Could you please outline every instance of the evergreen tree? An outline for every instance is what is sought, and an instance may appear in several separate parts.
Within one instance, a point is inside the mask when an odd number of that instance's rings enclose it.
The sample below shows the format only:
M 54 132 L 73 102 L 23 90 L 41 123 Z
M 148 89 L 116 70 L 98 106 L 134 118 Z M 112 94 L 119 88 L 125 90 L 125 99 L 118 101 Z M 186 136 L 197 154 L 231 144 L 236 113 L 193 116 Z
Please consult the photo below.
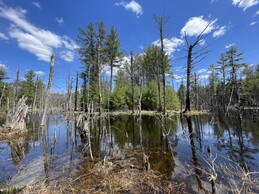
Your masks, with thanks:
M 35 94 L 35 74 L 33 70 L 29 70 L 24 76 L 24 80 L 21 84 L 21 88 L 19 93 L 21 98 L 23 96 L 27 97 L 27 101 L 26 101 L 28 105 L 32 105 Z
M 231 90 L 230 100 L 229 101 L 229 105 L 234 104 L 240 103 L 239 88 L 237 77 L 237 74 L 240 68 L 244 66 L 245 65 L 239 63 L 242 59 L 242 57 L 243 53 L 239 53 L 236 47 L 232 45 L 226 53 L 228 67 L 230 68 Z

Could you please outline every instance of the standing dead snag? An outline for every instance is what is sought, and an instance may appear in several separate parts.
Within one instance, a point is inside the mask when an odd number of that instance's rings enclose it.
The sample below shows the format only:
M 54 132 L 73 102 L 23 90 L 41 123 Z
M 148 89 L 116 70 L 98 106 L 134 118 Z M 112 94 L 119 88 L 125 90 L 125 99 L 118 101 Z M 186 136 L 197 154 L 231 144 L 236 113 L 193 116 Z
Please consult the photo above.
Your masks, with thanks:
M 155 21 L 158 29 L 159 30 L 159 34 L 161 50 L 161 59 L 162 75 L 163 93 L 163 113 L 165 116 L 166 112 L 166 96 L 165 87 L 166 83 L 165 74 L 166 69 L 165 68 L 165 60 L 164 55 L 165 57 L 164 50 L 164 29 L 170 18 L 169 17 L 161 16 L 163 17 L 155 16 L 154 17 Z
M 50 70 L 48 83 L 45 99 L 44 109 L 41 122 L 41 126 L 44 126 L 46 122 L 46 115 L 48 107 L 49 101 L 50 92 L 53 79 L 54 69 L 54 65 L 55 59 L 54 54 L 52 54 L 51 59 Z
M 187 63 L 187 77 L 186 96 L 186 107 L 184 111 L 186 113 L 190 112 L 191 111 L 190 98 L 190 94 L 191 76 L 191 71 L 193 67 L 193 65 L 198 63 L 204 59 L 203 55 L 207 54 L 210 51 L 206 51 L 207 47 L 204 48 L 196 52 L 193 52 L 193 49 L 198 45 L 202 43 L 205 33 L 206 29 L 214 22 L 212 21 L 210 21 L 200 34 L 198 36 L 196 40 L 193 44 L 189 44 L 188 39 L 187 41 L 186 32 L 185 35 L 185 40 L 188 48 Z

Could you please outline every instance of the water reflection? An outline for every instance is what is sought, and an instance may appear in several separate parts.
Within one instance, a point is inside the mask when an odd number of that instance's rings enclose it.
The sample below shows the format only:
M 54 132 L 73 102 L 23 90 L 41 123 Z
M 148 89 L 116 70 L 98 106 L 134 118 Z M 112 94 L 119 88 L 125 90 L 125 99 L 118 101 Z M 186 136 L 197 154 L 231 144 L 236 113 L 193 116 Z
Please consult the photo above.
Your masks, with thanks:
M 79 126 L 74 115 L 53 115 L 49 117 L 46 129 L 40 129 L 38 121 L 39 116 L 32 116 L 30 119 L 28 135 L 17 141 L 8 142 L 8 146 L 4 143 L 0 143 L 0 156 L 6 162 L 0 164 L 0 169 L 8 169 L 1 172 L 0 181 L 5 181 L 10 178 L 25 166 L 36 159 L 42 160 L 44 172 L 44 177 L 47 181 L 51 181 L 51 174 L 55 171 L 62 172 L 66 167 L 65 176 L 70 176 L 75 168 L 75 162 L 77 159 L 86 160 L 93 158 L 95 161 L 102 160 L 106 157 L 112 157 L 122 160 L 128 157 L 139 157 L 144 153 L 150 157 L 151 169 L 159 171 L 166 179 L 179 178 L 176 172 L 176 167 L 182 166 L 192 173 L 185 175 L 186 179 L 194 177 L 199 191 L 211 192 L 213 188 L 206 186 L 208 179 L 203 169 L 208 169 L 208 166 L 202 157 L 208 158 L 212 155 L 218 155 L 217 162 L 228 162 L 228 158 L 232 159 L 243 167 L 247 167 L 250 171 L 259 170 L 259 124 L 250 113 L 244 112 L 242 116 L 233 114 L 229 118 L 219 115 L 206 115 L 187 117 L 174 116 L 169 119 L 162 116 L 124 116 L 110 117 L 98 119 L 93 117 L 83 119 L 82 123 Z M 211 153 L 207 153 L 208 147 Z

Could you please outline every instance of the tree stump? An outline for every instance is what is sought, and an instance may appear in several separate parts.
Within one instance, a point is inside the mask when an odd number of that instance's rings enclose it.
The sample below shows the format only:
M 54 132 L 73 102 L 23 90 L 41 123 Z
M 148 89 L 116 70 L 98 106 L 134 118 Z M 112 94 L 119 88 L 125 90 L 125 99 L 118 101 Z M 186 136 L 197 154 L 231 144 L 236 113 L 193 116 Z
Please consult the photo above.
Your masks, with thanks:
M 145 171 L 149 171 L 150 169 L 149 157 L 144 153 L 143 154 L 143 170 Z
M 26 129 L 26 124 L 25 119 L 27 115 L 28 111 L 28 107 L 25 102 L 26 102 L 27 98 L 26 97 L 21 97 L 15 107 L 15 111 L 10 117 L 4 125 L 4 128 L 8 130 L 9 131 L 18 130 L 22 130 L 22 131 Z

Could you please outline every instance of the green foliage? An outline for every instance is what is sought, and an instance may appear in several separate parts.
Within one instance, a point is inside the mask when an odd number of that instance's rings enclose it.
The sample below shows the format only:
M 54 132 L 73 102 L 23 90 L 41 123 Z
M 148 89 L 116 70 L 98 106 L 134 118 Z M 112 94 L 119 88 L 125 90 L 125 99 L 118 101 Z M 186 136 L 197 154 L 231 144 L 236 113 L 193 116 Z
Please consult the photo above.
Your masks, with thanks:
M 171 86 L 166 86 L 166 108 L 170 110 L 179 110 L 179 104 L 180 106 L 179 99 L 176 93 Z
M 143 109 L 148 110 L 156 110 L 158 107 L 158 87 L 156 82 L 154 81 L 152 81 L 144 88 L 143 95 L 142 105 Z
M 243 81 L 242 86 L 242 100 L 244 104 L 248 105 L 252 105 L 259 104 L 259 72 L 256 72 L 256 71 L 252 73 Z
M 125 75 L 125 72 L 121 69 L 119 69 L 116 76 L 115 77 L 115 82 L 116 84 L 113 92 L 111 96 L 111 109 L 123 109 L 123 108 L 126 103 L 126 97 L 127 99 L 126 93 L 128 89 L 128 85 L 129 85 L 127 78 Z
M 24 76 L 24 80 L 25 79 L 21 84 L 20 97 L 24 96 L 27 97 L 27 102 L 30 106 L 33 102 L 33 101 L 35 94 L 35 87 L 36 89 L 35 80 L 35 74 L 33 70 L 29 70 Z

